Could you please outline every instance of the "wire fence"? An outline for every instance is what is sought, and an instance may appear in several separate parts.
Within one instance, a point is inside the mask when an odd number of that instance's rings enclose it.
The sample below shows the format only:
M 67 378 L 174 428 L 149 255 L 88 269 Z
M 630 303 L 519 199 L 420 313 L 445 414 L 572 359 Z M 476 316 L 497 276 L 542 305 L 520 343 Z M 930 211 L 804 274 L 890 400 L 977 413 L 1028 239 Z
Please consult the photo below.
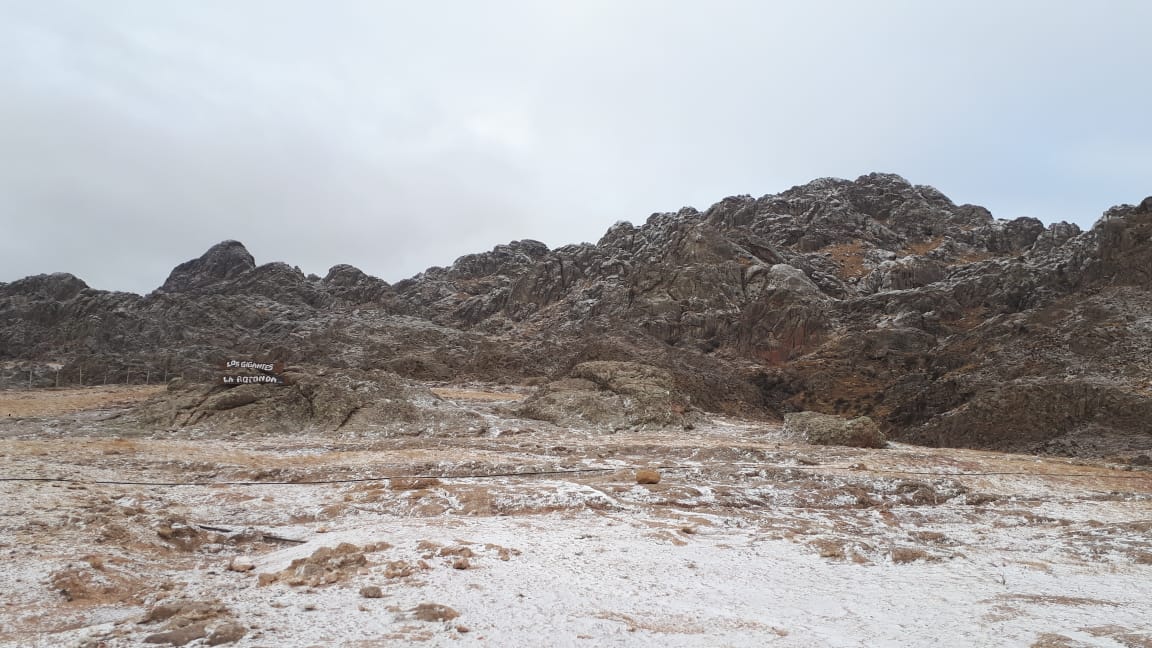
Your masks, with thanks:
M 178 487 L 264 486 L 280 485 L 303 486 L 373 482 L 416 479 L 463 480 L 607 473 L 631 469 L 627 467 L 616 466 L 600 468 L 581 468 L 533 471 L 456 474 L 428 474 L 379 476 L 316 480 L 274 481 L 191 481 L 183 482 L 161 481 L 135 481 L 79 479 L 63 477 L 0 477 L 0 482 L 31 482 L 72 483 L 96 485 L 151 486 Z M 1041 478 L 1085 478 L 1152 481 L 1152 474 L 1145 473 L 1126 475 L 1091 473 L 1040 473 L 1025 471 L 985 471 L 951 472 L 871 468 L 861 469 L 855 466 L 835 466 L 823 465 L 813 466 L 765 463 L 724 463 L 724 467 L 756 467 L 819 472 L 828 470 L 926 476 L 942 478 L 993 476 L 1027 476 Z M 661 465 L 654 468 L 663 471 L 695 471 L 703 469 L 697 465 Z
M 64 388 L 123 385 L 164 385 L 175 378 L 182 378 L 198 382 L 208 382 L 216 380 L 220 374 L 219 368 L 205 368 L 202 364 L 194 367 L 173 368 L 169 367 L 149 367 L 104 369 L 100 368 L 68 367 L 55 369 L 50 366 L 44 366 L 7 372 L 5 382 L 11 387 L 22 387 L 28 389 Z

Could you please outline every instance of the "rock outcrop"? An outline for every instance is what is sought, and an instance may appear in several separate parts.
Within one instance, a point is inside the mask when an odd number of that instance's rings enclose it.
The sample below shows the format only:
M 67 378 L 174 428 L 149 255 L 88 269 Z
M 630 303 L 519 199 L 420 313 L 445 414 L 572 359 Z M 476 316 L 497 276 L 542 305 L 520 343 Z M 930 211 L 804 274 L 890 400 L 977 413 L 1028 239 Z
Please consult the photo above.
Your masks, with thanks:
M 1152 199 L 1111 208 L 1086 232 L 1067 222 L 1045 226 L 1033 217 L 998 221 L 983 207 L 956 204 L 938 191 L 891 174 L 871 174 L 852 181 L 825 177 L 771 196 L 731 196 L 706 209 L 653 214 L 641 224 L 617 223 L 597 242 L 550 248 L 536 241 L 516 241 L 390 285 L 349 266 L 336 266 L 321 280 L 279 262 L 258 266 L 239 242 L 224 242 L 176 269 L 160 289 L 146 297 L 93 290 L 71 275 L 42 275 L 0 285 L 0 379 L 12 384 L 45 375 L 50 362 L 69 375 L 122 380 L 133 371 L 208 379 L 221 356 L 244 353 L 339 369 L 395 372 L 421 380 L 535 381 L 545 386 L 525 407 L 550 420 L 567 421 L 573 411 L 604 412 L 602 426 L 639 424 L 647 415 L 627 386 L 576 367 L 600 361 L 645 365 L 653 384 L 670 385 L 671 400 L 654 405 L 771 417 L 802 410 L 870 418 L 892 439 L 921 443 L 1034 451 L 1107 453 L 1152 450 L 1152 434 L 1140 425 L 1152 388 Z M 683 425 L 677 417 L 654 417 L 665 425 Z
M 256 268 L 254 258 L 240 242 L 229 240 L 215 245 L 198 258 L 181 264 L 174 268 L 165 282 L 157 291 L 166 293 L 187 292 L 211 286 L 236 277 Z
M 689 404 L 690 398 L 677 392 L 671 371 L 635 362 L 594 361 L 577 364 L 567 377 L 549 383 L 514 411 L 517 416 L 570 426 L 604 428 L 615 430 L 640 427 L 675 427 L 691 429 L 702 420 L 701 412 Z
M 200 385 L 177 379 L 170 383 L 166 393 L 151 400 L 116 424 L 131 428 L 178 430 L 207 430 L 244 435 L 312 431 L 336 433 L 346 430 L 383 436 L 446 435 L 464 435 L 478 431 L 484 424 L 477 414 L 449 407 L 427 389 L 387 372 L 307 368 L 285 372 L 286 385 L 247 384 L 233 387 Z
M 867 417 L 847 418 L 815 412 L 797 412 L 784 415 L 784 432 L 800 440 L 815 445 L 828 445 L 867 448 L 884 448 L 887 444 L 886 438 L 873 421 Z

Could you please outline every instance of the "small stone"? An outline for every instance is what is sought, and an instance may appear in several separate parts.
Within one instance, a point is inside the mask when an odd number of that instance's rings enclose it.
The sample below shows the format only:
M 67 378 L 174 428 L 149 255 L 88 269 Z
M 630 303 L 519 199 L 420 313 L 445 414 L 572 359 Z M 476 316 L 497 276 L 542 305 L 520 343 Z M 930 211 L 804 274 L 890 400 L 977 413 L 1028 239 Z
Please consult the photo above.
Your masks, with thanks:
M 432 603 L 421 603 L 412 610 L 415 618 L 418 620 L 427 622 L 448 621 L 458 617 L 459 613 L 453 609 L 444 605 Z
M 464 634 L 470 632 L 470 628 L 466 626 L 462 625 L 457 625 L 455 629 L 459 633 Z
M 278 577 L 275 573 L 262 573 L 258 575 L 257 582 L 258 586 L 266 586 L 271 584 L 277 581 Z
M 210 646 L 221 645 L 236 642 L 245 636 L 246 630 L 244 626 L 235 622 L 226 622 L 216 627 L 208 636 L 205 643 Z
M 453 562 L 453 568 L 459 570 L 465 570 L 470 568 L 470 560 L 466 557 L 460 557 Z
M 379 586 L 369 585 L 370 586 L 365 586 L 360 589 L 360 595 L 365 598 L 376 599 L 383 597 L 383 592 Z
M 228 566 L 228 570 L 242 573 L 249 572 L 255 569 L 255 565 L 250 558 L 243 556 L 237 556 L 231 560 Z
M 661 477 L 659 471 L 648 469 L 637 470 L 636 477 L 637 484 L 659 484 Z

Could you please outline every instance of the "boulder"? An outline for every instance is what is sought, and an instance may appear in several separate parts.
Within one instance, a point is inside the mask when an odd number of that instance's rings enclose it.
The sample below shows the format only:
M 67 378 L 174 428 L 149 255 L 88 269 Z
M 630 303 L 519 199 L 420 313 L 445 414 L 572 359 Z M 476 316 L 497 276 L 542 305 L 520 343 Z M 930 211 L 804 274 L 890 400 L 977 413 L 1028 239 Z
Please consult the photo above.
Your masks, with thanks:
M 867 417 L 858 417 L 850 419 L 844 417 L 813 412 L 798 412 L 785 414 L 785 433 L 813 445 L 832 445 L 865 448 L 882 448 L 886 446 L 886 438 L 873 421 Z
M 609 361 L 592 361 L 578 364 L 571 370 L 568 377 L 553 381 L 541 388 L 514 411 L 517 416 L 577 427 L 589 426 L 614 430 L 637 427 L 676 427 L 690 430 L 703 419 L 702 414 L 688 402 L 688 398 L 675 390 L 673 377 L 668 370 L 635 362 Z

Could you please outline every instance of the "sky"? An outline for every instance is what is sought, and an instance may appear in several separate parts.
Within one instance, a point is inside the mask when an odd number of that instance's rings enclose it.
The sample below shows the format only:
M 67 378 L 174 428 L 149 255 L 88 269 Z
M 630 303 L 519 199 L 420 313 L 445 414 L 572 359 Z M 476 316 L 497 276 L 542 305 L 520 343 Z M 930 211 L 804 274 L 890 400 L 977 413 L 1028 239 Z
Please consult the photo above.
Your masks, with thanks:
M 852 178 L 872 171 L 895 172 L 915 183 L 935 186 L 957 202 L 986 205 L 997 218 L 1034 217 L 1089 226 L 1112 204 L 1137 203 L 1152 192 L 1152 3 L 1141 0 L 1082 2 L 1010 0 L 810 0 L 803 2 L 715 0 L 454 0 L 267 0 L 0 0 L 0 282 L 46 272 L 71 272 L 96 288 L 147 293 L 161 285 L 171 268 L 227 238 L 243 241 L 259 263 L 282 261 L 319 275 L 344 262 L 392 282 L 512 240 L 532 237 L 553 246 L 596 240 L 618 219 L 641 223 L 650 213 L 707 207 L 728 195 L 773 193 L 825 176 Z

